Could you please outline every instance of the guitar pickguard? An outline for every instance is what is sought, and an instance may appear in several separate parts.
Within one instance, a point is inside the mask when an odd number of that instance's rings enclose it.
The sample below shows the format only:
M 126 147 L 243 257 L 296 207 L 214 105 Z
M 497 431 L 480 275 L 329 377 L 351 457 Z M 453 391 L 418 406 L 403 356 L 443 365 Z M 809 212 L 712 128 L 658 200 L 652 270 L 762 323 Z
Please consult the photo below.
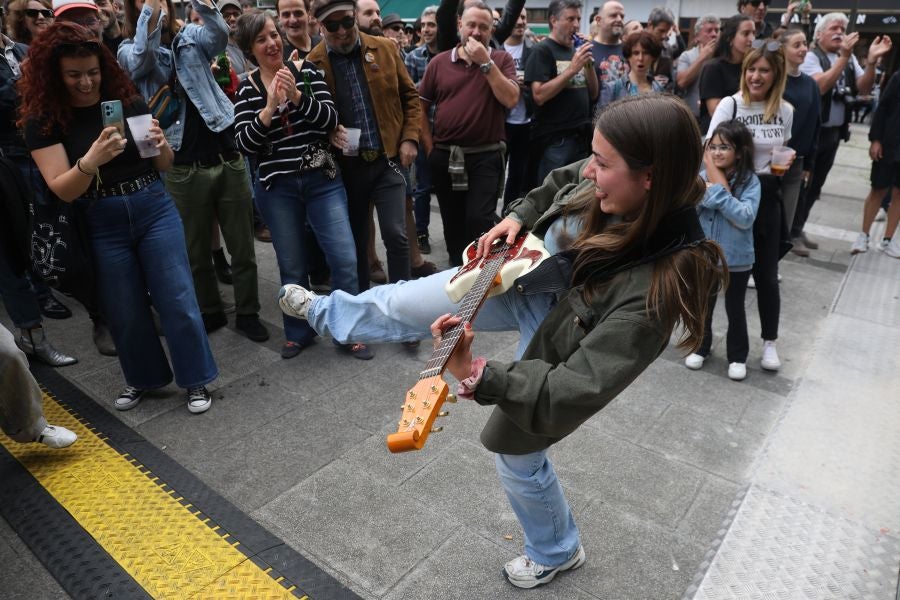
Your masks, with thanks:
M 541 262 L 550 256 L 540 239 L 530 233 L 520 238 L 505 253 L 505 261 L 499 272 L 499 282 L 489 291 L 488 297 L 504 293 L 511 288 L 515 280 L 537 267 Z M 468 246 L 464 254 L 468 262 L 446 283 L 445 290 L 452 302 L 458 303 L 472 286 L 485 261 L 491 257 L 475 258 L 477 240 Z

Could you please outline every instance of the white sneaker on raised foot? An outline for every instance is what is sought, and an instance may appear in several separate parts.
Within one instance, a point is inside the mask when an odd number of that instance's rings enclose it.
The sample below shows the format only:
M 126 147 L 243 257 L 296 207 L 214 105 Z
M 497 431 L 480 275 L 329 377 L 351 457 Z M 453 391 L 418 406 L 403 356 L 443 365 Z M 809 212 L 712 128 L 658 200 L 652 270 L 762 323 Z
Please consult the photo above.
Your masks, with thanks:
M 737 381 L 741 381 L 745 379 L 747 374 L 746 367 L 745 363 L 734 362 L 729 364 L 728 371 L 728 377 L 732 380 Z
M 890 244 L 884 249 L 884 254 L 891 257 L 895 258 L 900 259 L 900 241 L 897 240 L 900 239 L 900 235 L 895 235 L 891 240 Z
M 686 367 L 692 370 L 698 370 L 702 368 L 705 361 L 705 357 L 696 353 L 691 353 L 686 357 L 684 362 Z
M 778 355 L 775 341 L 764 341 L 761 363 L 761 367 L 766 370 L 775 371 L 779 370 L 781 366 L 781 362 Z
M 864 233 L 859 233 L 856 240 L 854 242 L 851 247 L 851 254 L 853 255 L 867 252 L 869 243 L 869 236 Z
M 584 564 L 585 558 L 584 548 L 580 545 L 572 557 L 563 564 L 556 567 L 549 567 L 536 563 L 524 555 L 518 557 L 507 563 L 502 570 L 502 575 L 513 585 L 520 588 L 528 589 L 550 583 L 559 572 L 576 569 Z
M 73 444 L 77 439 L 77 435 L 72 431 L 60 426 L 47 425 L 35 440 L 35 442 L 41 443 L 51 448 L 58 449 L 67 447 Z
M 312 303 L 319 295 L 296 284 L 287 284 L 282 286 L 278 294 L 278 300 L 279 306 L 284 314 L 292 317 L 306 320 L 309 308 Z

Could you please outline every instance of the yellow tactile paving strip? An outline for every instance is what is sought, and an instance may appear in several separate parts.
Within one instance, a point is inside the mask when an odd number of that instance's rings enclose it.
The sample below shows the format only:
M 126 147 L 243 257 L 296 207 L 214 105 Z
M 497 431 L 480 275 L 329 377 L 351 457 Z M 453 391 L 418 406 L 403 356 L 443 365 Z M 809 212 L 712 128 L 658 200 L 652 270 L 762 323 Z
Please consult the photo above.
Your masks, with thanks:
M 58 451 L 39 444 L 17 444 L 0 435 L 0 442 L 111 556 L 140 585 L 154 598 L 176 599 L 187 598 L 296 598 L 293 586 L 286 588 L 270 576 L 236 548 L 239 543 L 198 517 L 199 512 L 129 456 L 121 454 L 107 444 L 102 436 L 84 424 L 51 396 L 44 393 L 44 411 L 48 421 L 72 429 L 80 438 L 73 446 Z

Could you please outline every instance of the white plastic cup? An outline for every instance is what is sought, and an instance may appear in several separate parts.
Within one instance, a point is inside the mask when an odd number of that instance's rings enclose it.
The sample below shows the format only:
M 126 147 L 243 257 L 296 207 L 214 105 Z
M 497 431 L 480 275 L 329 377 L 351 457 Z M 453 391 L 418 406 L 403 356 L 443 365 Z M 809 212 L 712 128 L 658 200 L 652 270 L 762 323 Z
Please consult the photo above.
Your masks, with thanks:
M 343 149 L 343 154 L 346 156 L 358 156 L 361 132 L 361 129 L 357 128 L 345 128 L 347 141 Z
M 789 168 L 791 160 L 796 153 L 795 149 L 783 146 L 777 146 L 772 149 L 771 171 L 773 175 L 780 176 L 785 174 Z
M 147 114 L 129 117 L 126 119 L 139 153 L 142 158 L 151 158 L 160 155 L 160 150 L 156 145 L 156 141 L 150 137 L 149 131 L 152 126 L 152 115 Z

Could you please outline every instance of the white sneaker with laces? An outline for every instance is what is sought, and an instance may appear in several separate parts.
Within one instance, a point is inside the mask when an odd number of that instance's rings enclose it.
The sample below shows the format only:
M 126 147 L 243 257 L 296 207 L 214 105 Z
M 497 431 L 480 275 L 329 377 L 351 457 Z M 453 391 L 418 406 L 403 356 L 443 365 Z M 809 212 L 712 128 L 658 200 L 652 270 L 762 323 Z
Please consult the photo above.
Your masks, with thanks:
M 775 371 L 779 370 L 782 364 L 779 358 L 776 347 L 776 341 L 764 341 L 761 363 L 761 367 L 766 370 Z
M 900 259 L 900 241 L 898 241 L 899 236 L 895 235 L 891 240 L 890 244 L 884 249 L 884 253 L 888 256 Z
M 585 563 L 585 551 L 581 544 L 574 555 L 566 562 L 556 567 L 549 567 L 536 563 L 524 555 L 518 557 L 507 563 L 503 568 L 502 575 L 513 585 L 520 588 L 527 589 L 550 583 L 559 572 L 576 569 Z
M 879 207 L 879 209 L 874 219 L 874 221 L 878 222 L 882 222 L 886 220 L 887 214 L 883 207 Z
M 692 370 L 698 370 L 702 368 L 705 361 L 705 357 L 696 353 L 690 353 L 685 359 L 685 366 Z
M 745 379 L 747 374 L 746 367 L 745 363 L 734 362 L 729 364 L 728 371 L 728 377 L 732 380 L 737 381 L 741 381 Z
M 285 284 L 280 290 L 278 296 L 279 306 L 284 314 L 293 317 L 306 320 L 309 308 L 312 302 L 319 297 L 318 294 L 308 290 L 297 284 Z
M 139 403 L 145 394 L 145 390 L 141 390 L 132 386 L 126 386 L 124 389 L 114 401 L 114 407 L 118 410 L 123 411 L 132 409 Z
M 854 242 L 851 247 L 851 254 L 853 255 L 867 252 L 869 243 L 869 236 L 864 233 L 859 233 L 856 240 Z
M 890 244 L 890 240 L 882 239 L 878 244 L 877 249 L 882 252 L 886 250 Z
M 73 444 L 77 439 L 77 435 L 72 431 L 60 426 L 47 425 L 35 440 L 35 442 L 41 443 L 51 448 L 58 449 L 67 447 Z
M 187 389 L 188 402 L 188 408 L 191 413 L 197 414 L 205 412 L 211 407 L 212 399 L 207 389 L 203 386 L 196 386 Z

